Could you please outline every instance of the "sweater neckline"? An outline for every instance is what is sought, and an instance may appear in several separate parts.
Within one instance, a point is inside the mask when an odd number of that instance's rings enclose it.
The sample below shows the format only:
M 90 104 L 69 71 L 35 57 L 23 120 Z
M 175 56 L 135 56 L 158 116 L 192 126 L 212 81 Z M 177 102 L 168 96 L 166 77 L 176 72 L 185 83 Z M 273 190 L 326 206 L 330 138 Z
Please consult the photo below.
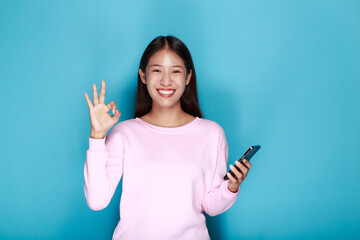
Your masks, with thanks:
M 143 120 L 138 117 L 135 118 L 136 121 L 145 126 L 149 128 L 158 132 L 165 132 L 170 133 L 177 132 L 181 131 L 186 130 L 197 124 L 197 123 L 201 121 L 201 118 L 200 118 L 196 116 L 192 121 L 184 125 L 176 127 L 163 127 L 154 125 Z

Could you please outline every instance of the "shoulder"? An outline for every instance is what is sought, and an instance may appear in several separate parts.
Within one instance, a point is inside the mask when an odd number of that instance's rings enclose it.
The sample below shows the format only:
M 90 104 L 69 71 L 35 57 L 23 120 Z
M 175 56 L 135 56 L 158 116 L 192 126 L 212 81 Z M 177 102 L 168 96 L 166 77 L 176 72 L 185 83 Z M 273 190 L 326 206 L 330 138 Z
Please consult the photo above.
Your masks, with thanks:
M 135 119 L 127 119 L 129 120 L 124 120 L 117 123 L 116 123 L 108 133 L 107 135 L 107 139 L 113 139 L 120 140 L 122 135 L 123 135 L 127 132 L 132 130 L 137 124 Z
M 131 128 L 137 125 L 136 121 L 133 117 L 133 119 L 129 119 L 121 121 L 115 124 L 113 128 L 117 131 L 122 131 L 120 130 Z
M 224 130 L 220 124 L 212 120 L 208 119 L 203 119 L 202 117 L 201 121 L 202 119 L 202 123 L 201 125 L 209 131 L 213 131 L 218 133 L 220 134 L 224 134 Z
M 222 126 L 218 123 L 212 120 L 206 119 L 202 119 L 202 124 L 201 124 L 204 129 L 204 130 L 209 138 L 210 139 L 217 139 L 218 145 L 218 149 L 221 149 L 227 145 L 227 142 L 225 132 Z

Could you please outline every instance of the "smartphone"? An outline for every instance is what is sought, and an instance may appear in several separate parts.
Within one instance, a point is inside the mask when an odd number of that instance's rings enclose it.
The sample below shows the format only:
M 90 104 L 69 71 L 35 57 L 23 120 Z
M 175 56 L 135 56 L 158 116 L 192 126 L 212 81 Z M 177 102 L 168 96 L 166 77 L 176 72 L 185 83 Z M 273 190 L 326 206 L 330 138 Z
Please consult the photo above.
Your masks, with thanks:
M 245 166 L 243 162 L 244 158 L 245 159 L 248 161 L 250 161 L 250 160 L 254 155 L 260 148 L 262 146 L 258 145 L 253 145 L 248 149 L 238 161 Z M 231 170 L 227 171 L 235 178 L 236 178 L 236 176 Z M 227 175 L 225 175 L 224 178 L 224 180 L 228 180 L 229 179 Z M 239 171 L 241 170 L 234 164 L 234 167 Z

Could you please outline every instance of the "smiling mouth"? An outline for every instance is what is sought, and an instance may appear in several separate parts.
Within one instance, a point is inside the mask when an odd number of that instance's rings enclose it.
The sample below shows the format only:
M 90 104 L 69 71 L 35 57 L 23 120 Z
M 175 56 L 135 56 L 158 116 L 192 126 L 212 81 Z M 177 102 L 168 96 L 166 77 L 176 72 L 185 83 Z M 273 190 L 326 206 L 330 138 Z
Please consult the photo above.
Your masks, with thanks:
M 175 92 L 175 90 L 163 90 L 157 89 L 157 93 L 158 92 L 160 96 L 165 97 L 171 97 Z

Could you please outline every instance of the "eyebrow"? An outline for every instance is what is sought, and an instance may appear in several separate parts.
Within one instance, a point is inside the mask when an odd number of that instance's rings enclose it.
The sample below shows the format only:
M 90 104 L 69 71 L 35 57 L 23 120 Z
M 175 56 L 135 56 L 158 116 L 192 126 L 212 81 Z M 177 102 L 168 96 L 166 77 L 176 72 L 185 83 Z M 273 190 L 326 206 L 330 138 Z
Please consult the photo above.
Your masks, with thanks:
M 149 65 L 149 67 L 157 66 L 162 67 L 162 65 L 156 64 L 151 64 L 153 65 Z M 180 65 L 174 65 L 170 67 L 174 67 L 185 68 Z

